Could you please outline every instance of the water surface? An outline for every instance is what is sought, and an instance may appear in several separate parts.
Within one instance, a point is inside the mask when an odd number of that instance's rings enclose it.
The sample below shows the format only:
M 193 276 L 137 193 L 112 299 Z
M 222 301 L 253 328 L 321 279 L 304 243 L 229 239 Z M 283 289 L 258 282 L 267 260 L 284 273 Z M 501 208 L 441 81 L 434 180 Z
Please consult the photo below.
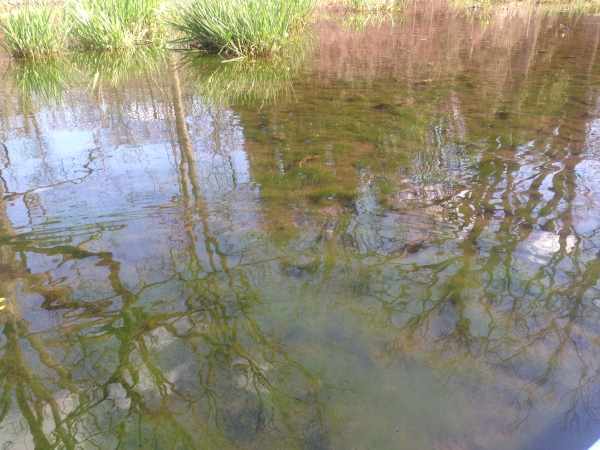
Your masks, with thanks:
M 322 15 L 313 25 L 313 37 L 300 42 L 284 61 L 222 63 L 215 57 L 185 63 L 176 55 L 142 50 L 133 55 L 67 55 L 58 60 L 4 64 L 0 92 L 0 297 L 5 298 L 0 315 L 0 444 L 6 449 L 90 448 L 199 449 L 585 449 L 600 437 L 600 198 L 599 17 L 528 12 L 467 13 L 431 3 L 411 7 L 394 19 Z

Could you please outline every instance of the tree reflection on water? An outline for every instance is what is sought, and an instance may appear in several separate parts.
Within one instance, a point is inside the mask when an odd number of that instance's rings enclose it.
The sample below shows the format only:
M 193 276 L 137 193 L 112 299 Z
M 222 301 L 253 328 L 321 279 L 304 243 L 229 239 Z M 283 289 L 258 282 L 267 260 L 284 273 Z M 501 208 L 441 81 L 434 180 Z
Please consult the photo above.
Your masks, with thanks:
M 417 9 L 392 29 L 385 23 L 363 29 L 360 38 L 329 22 L 318 23 L 312 63 L 305 54 L 269 79 L 263 65 L 224 69 L 212 60 L 205 66 L 183 66 L 172 56 L 146 54 L 125 63 L 116 56 L 78 60 L 79 76 L 65 87 L 54 63 L 48 76 L 13 65 L 13 84 L 4 83 L 0 111 L 0 141 L 3 147 L 0 217 L 0 296 L 5 297 L 0 360 L 0 439 L 7 448 L 370 448 L 415 448 L 415 441 L 431 448 L 540 448 L 523 442 L 561 424 L 563 431 L 583 431 L 598 424 L 598 288 L 600 261 L 595 235 L 600 223 L 596 186 L 598 21 L 592 17 L 517 15 L 486 25 L 461 14 Z M 466 398 L 469 411 L 456 411 L 459 423 L 454 432 L 419 441 L 435 425 L 414 425 L 415 410 L 364 405 L 389 396 L 391 402 L 408 395 L 393 385 L 416 367 Z M 401 440 L 361 432 L 387 416 L 406 420 L 390 433 Z M 436 386 L 418 401 L 434 403 Z M 209 87 L 231 84 L 236 79 L 234 92 Z M 354 358 L 361 363 L 331 367 Z

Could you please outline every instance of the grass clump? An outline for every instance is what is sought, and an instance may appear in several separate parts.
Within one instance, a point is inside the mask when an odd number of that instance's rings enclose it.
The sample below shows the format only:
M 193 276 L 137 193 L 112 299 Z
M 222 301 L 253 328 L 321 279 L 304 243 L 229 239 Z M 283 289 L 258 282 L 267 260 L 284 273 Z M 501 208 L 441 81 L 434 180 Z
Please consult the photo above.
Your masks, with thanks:
M 314 8 L 315 4 L 314 0 L 183 0 L 173 5 L 167 22 L 182 37 L 175 42 L 191 47 L 239 55 L 258 54 L 264 55 L 278 52 L 292 40 L 292 34 L 307 18 Z
M 72 24 L 71 37 L 75 45 L 87 50 L 117 50 L 130 49 L 138 45 L 144 45 L 154 43 L 158 30 L 158 19 L 157 10 L 160 5 L 160 0 L 75 0 L 69 5 L 67 15 Z
M 0 39 L 0 44 L 13 58 L 38 57 L 43 55 L 60 53 L 64 46 L 66 30 L 64 30 L 63 23 L 53 10 L 43 5 L 37 5 L 29 4 L 17 9 L 8 10 L 0 22 L 0 31 L 2 35 Z

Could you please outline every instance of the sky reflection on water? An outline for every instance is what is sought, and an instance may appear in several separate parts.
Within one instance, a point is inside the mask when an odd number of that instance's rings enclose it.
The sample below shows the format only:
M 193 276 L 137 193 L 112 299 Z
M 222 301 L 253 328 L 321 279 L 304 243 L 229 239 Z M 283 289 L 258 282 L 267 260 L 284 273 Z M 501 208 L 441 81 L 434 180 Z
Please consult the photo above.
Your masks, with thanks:
M 325 16 L 314 24 L 314 42 L 304 42 L 285 61 L 223 64 L 212 57 L 186 64 L 172 55 L 143 50 L 133 55 L 69 55 L 34 66 L 12 62 L 0 86 L 0 152 L 2 201 L 0 205 L 0 297 L 6 298 L 0 317 L 0 443 L 6 448 L 207 448 L 582 449 L 599 438 L 600 277 L 598 171 L 598 45 L 600 22 L 597 17 L 498 12 L 491 20 L 439 6 L 411 6 L 395 24 L 385 20 L 357 28 Z

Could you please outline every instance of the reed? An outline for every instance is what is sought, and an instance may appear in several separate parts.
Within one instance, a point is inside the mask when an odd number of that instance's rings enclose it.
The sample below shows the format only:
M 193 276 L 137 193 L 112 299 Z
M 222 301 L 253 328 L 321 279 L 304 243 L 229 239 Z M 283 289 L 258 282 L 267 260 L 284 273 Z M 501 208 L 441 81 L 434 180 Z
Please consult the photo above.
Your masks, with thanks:
M 171 7 L 170 14 L 164 16 L 167 22 L 181 37 L 174 41 L 189 48 L 228 53 L 239 55 L 258 54 L 264 55 L 278 52 L 292 40 L 294 32 L 305 22 L 315 6 L 315 0 L 182 0 Z
M 63 22 L 54 10 L 43 5 L 29 4 L 19 8 L 6 11 L 0 23 L 0 31 L 2 35 L 0 39 L 0 46 L 8 53 L 15 58 L 38 57 L 43 55 L 59 53 L 64 47 L 66 31 Z
M 69 5 L 67 14 L 73 25 L 70 36 L 75 46 L 88 50 L 118 50 L 129 49 L 139 45 L 153 44 L 158 36 L 159 24 L 157 10 L 160 6 L 160 0 L 75 0 Z

